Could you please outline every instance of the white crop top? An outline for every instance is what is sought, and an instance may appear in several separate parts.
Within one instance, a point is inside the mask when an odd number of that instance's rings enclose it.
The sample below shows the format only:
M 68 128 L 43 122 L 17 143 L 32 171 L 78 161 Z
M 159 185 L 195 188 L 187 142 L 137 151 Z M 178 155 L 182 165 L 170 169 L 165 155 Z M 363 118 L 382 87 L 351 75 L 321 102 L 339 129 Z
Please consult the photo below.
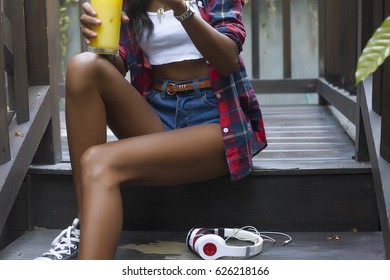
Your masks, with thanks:
M 179 21 L 174 17 L 173 10 L 169 10 L 164 12 L 161 18 L 161 21 L 159 20 L 156 12 L 147 12 L 154 25 L 154 28 L 148 41 L 145 32 L 142 38 L 140 44 L 141 49 L 148 58 L 151 65 L 158 65 L 187 60 L 199 59 L 203 57 L 196 48 Z M 199 13 L 199 9 L 197 5 L 193 5 L 195 13 Z

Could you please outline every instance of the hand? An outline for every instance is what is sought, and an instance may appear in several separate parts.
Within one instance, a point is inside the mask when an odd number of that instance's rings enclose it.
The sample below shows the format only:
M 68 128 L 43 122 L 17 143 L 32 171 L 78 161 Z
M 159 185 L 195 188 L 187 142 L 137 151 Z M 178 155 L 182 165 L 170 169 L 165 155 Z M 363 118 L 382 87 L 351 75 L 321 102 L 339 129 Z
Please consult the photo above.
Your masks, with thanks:
M 90 4 L 89 2 L 84 2 L 82 6 L 83 13 L 80 18 L 80 29 L 85 42 L 88 46 L 90 44 L 90 40 L 97 37 L 97 33 L 90 29 L 94 26 L 98 26 L 101 24 L 101 20 L 96 17 L 97 16 L 96 12 Z M 129 22 L 129 19 L 125 12 L 122 12 L 121 22 Z
M 164 4 L 171 8 L 174 12 L 174 13 L 178 15 L 183 13 L 186 11 L 185 0 L 160 0 L 158 1 L 162 4 Z
M 164 4 L 170 6 L 170 7 L 178 4 L 182 4 L 186 1 L 184 0 L 160 0 L 157 2 L 161 2 L 159 3 Z

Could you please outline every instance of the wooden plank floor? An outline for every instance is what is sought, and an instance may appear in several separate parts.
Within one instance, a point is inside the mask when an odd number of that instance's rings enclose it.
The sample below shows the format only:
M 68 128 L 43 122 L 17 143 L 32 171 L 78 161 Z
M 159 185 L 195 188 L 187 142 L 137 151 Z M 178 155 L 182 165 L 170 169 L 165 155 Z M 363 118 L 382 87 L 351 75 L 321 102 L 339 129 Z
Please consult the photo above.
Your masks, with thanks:
M 325 106 L 309 105 L 290 105 L 285 106 L 264 106 L 262 109 L 269 146 L 262 152 L 254 158 L 254 167 L 258 170 L 290 170 L 337 169 L 353 168 L 358 169 L 367 169 L 370 165 L 354 162 L 353 157 L 355 152 L 353 143 L 332 113 L 329 108 Z M 67 141 L 66 126 L 64 122 L 64 114 L 62 110 L 61 114 L 62 126 L 61 132 L 63 155 L 63 164 L 69 162 L 69 155 Z M 108 141 L 113 141 L 117 139 L 108 128 Z
M 261 169 L 268 170 L 272 169 L 279 170 L 296 170 L 302 173 L 303 170 L 308 170 L 341 169 L 362 169 L 369 168 L 369 165 L 358 163 L 353 159 L 355 151 L 354 145 L 352 141 L 329 108 L 325 106 L 307 105 L 300 106 L 265 106 L 263 109 L 263 114 L 269 146 L 254 158 L 254 165 L 257 170 Z
M 378 232 L 293 232 L 289 233 L 293 239 L 288 245 L 284 246 L 281 245 L 286 238 L 275 235 L 269 235 L 276 239 L 276 243 L 264 242 L 262 253 L 251 258 L 255 260 L 385 260 L 382 234 Z M 116 254 L 116 259 L 121 260 L 140 260 L 144 259 L 155 260 L 187 260 L 200 259 L 200 257 L 188 249 L 185 243 L 186 232 L 157 232 L 151 231 L 145 232 L 129 231 L 123 233 L 121 241 Z M 0 252 L 0 260 L 31 260 L 48 250 L 48 246 L 61 230 L 38 229 L 33 231 L 28 232 Z M 244 244 L 231 243 L 235 245 L 239 246 Z M 226 257 L 223 259 L 232 259 L 232 257 Z

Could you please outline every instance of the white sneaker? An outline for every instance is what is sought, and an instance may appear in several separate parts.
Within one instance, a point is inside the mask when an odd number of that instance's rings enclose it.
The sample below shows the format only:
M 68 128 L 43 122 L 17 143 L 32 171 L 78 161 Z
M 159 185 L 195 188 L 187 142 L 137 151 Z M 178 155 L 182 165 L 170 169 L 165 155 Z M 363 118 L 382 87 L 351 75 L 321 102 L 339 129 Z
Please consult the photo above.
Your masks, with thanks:
M 35 258 L 35 260 L 70 260 L 77 259 L 78 255 L 79 243 L 80 234 L 79 223 L 79 219 L 75 218 L 71 226 L 64 230 L 55 238 L 51 244 L 52 248 L 47 252 L 43 253 L 41 257 Z

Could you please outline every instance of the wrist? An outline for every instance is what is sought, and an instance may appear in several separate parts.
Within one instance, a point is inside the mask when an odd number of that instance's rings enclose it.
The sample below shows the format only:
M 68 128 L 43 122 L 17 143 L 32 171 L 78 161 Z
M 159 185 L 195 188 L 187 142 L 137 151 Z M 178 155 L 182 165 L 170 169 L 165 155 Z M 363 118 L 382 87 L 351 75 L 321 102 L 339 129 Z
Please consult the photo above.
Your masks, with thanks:
M 189 2 L 187 1 L 185 1 L 185 11 L 183 13 L 179 14 L 178 15 L 174 14 L 175 18 L 180 22 L 182 22 L 186 20 L 194 15 L 194 11 L 191 8 L 191 6 Z
M 187 6 L 186 1 L 182 1 L 179 3 L 175 4 L 175 6 L 171 6 L 172 10 L 173 8 L 174 16 L 178 16 L 186 12 L 187 8 Z

